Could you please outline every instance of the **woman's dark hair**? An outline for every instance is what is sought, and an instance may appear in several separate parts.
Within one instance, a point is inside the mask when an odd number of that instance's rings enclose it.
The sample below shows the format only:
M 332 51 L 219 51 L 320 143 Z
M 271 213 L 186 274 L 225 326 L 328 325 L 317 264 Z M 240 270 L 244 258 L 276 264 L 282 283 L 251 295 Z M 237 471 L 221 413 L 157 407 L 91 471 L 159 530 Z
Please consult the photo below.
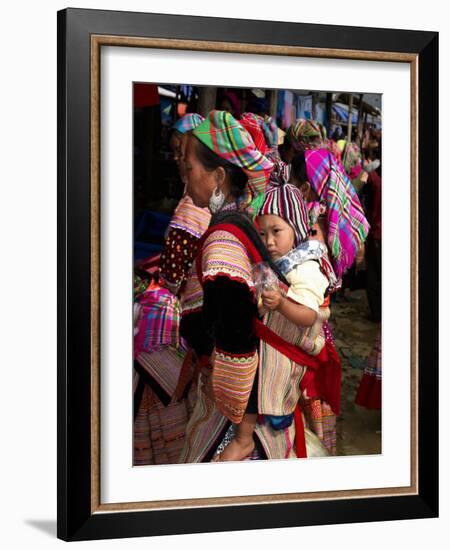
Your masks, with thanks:
M 304 152 L 298 152 L 294 157 L 291 163 L 291 178 L 295 178 L 300 185 L 307 182 L 308 178 L 306 166 L 306 161 Z
M 196 150 L 199 160 L 207 171 L 212 171 L 219 167 L 225 168 L 224 169 L 229 178 L 230 184 L 230 191 L 233 197 L 237 199 L 243 195 L 248 178 L 244 171 L 239 167 L 222 158 L 211 150 L 196 138 Z
M 289 151 L 293 146 L 288 134 L 286 133 L 284 137 L 283 141 L 278 147 L 280 154 L 283 158 L 284 153 Z
M 301 186 L 303 184 L 308 182 L 308 177 L 307 173 L 305 153 L 303 152 L 298 152 L 294 157 L 291 163 L 291 173 L 290 178 L 296 180 L 297 186 Z M 309 231 L 311 236 L 315 236 L 317 233 L 317 231 L 311 227 Z

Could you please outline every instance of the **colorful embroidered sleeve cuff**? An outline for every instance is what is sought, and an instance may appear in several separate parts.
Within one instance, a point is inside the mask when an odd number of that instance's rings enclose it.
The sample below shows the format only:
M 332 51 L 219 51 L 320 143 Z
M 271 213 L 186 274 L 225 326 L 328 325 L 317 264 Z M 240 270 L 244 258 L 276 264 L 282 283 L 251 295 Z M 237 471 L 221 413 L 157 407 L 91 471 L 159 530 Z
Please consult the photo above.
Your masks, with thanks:
M 207 238 L 203 247 L 202 265 L 203 281 L 213 280 L 218 276 L 225 276 L 232 280 L 246 284 L 254 292 L 254 286 L 250 261 L 246 250 L 243 244 L 232 234 L 226 231 L 213 231 Z
M 233 423 L 240 423 L 245 412 L 252 387 L 258 363 L 258 354 L 256 351 L 246 354 L 228 354 L 216 348 L 215 359 L 212 376 L 212 383 L 215 403 L 218 410 Z

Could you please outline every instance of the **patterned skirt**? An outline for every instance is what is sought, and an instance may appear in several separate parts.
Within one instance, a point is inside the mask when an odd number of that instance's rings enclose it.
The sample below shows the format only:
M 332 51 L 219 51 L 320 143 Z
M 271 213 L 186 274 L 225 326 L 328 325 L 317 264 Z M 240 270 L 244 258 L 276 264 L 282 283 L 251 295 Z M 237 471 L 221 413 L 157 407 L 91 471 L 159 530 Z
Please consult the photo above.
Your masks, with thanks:
M 139 399 L 134 424 L 134 442 L 133 465 L 166 464 L 177 463 L 184 444 L 186 426 L 194 406 L 196 389 L 193 383 L 184 398 L 179 401 L 173 401 L 172 396 L 176 386 L 183 361 L 184 353 L 178 349 L 167 346 L 151 353 L 141 352 L 136 359 L 135 390 L 135 399 Z
M 302 400 L 301 405 L 307 425 L 317 436 L 330 453 L 330 455 L 336 456 L 336 416 L 328 403 L 320 399 L 310 399 L 308 400 Z M 323 328 L 325 335 L 326 343 L 334 346 L 334 342 L 332 332 L 328 322 L 324 322 Z
M 187 398 L 178 403 L 174 403 L 164 406 L 155 392 L 146 383 L 142 396 L 139 408 L 134 424 L 134 443 L 133 466 L 156 464 L 172 464 L 177 463 L 184 444 L 186 426 L 193 407 L 192 397 L 194 390 L 190 392 Z

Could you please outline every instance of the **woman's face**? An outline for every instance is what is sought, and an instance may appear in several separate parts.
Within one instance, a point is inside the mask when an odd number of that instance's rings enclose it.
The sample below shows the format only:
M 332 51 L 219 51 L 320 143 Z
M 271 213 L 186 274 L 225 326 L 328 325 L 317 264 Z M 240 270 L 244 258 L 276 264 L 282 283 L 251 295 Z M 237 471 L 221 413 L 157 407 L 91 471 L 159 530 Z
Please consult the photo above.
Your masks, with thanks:
M 295 236 L 293 228 L 279 216 L 273 215 L 258 216 L 258 224 L 261 237 L 272 259 L 277 260 L 294 248 Z
M 207 207 L 211 196 L 218 184 L 217 170 L 207 171 L 199 160 L 196 147 L 197 147 L 196 138 L 193 136 L 188 136 L 187 138 L 184 157 L 187 180 L 187 193 L 192 199 L 195 205 L 201 207 Z
M 186 175 L 186 171 L 184 157 L 184 153 L 186 138 L 186 134 L 181 134 L 174 130 L 170 139 L 169 144 L 172 151 L 174 155 L 174 160 L 176 161 L 180 177 L 183 183 L 186 184 L 187 180 Z

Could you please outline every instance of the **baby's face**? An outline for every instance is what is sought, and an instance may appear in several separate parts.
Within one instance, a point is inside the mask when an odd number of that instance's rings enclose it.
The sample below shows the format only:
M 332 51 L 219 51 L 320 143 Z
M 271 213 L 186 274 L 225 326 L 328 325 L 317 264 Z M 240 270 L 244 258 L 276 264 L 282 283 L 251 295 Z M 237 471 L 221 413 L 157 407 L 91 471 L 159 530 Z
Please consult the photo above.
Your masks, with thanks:
M 295 240 L 295 236 L 293 228 L 279 216 L 273 215 L 258 216 L 258 224 L 261 237 L 272 259 L 275 260 L 279 259 L 293 249 Z

